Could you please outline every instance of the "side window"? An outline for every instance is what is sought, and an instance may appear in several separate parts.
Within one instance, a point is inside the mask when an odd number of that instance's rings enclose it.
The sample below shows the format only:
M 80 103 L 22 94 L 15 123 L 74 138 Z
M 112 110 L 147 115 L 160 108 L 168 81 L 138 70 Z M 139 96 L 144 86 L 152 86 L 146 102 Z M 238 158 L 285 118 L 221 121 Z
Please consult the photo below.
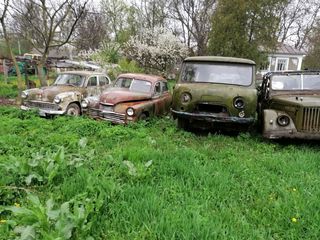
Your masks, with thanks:
M 167 82 L 162 82 L 162 92 L 167 92 L 168 91 L 168 87 Z
M 159 95 L 161 92 L 161 87 L 160 82 L 158 82 L 155 84 L 155 88 L 154 91 L 155 95 Z
M 108 78 L 104 76 L 100 76 L 99 79 L 99 85 L 102 86 L 108 85 L 110 83 Z
M 87 87 L 97 86 L 97 77 L 96 76 L 94 77 L 90 77 L 90 79 L 88 81 Z

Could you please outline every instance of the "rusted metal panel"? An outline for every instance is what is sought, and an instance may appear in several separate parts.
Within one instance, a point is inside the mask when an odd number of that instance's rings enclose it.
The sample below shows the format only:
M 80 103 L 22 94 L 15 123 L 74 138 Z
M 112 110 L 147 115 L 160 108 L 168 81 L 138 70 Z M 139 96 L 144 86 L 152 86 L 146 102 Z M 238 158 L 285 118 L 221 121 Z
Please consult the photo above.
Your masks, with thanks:
M 80 104 L 84 97 L 93 96 L 101 93 L 108 85 L 100 86 L 98 78 L 102 76 L 107 78 L 110 81 L 108 76 L 102 73 L 86 71 L 69 71 L 67 72 L 63 72 L 58 76 L 65 76 L 67 75 L 78 76 L 82 79 L 82 83 L 77 86 L 70 84 L 54 84 L 51 86 L 39 88 L 30 89 L 23 92 L 24 96 L 21 107 L 21 109 L 25 110 L 32 109 L 39 109 L 39 114 L 44 116 L 49 115 L 59 115 L 67 113 L 70 104 L 77 104 L 78 108 L 76 109 L 80 115 L 82 111 Z M 97 86 L 89 86 L 88 83 L 90 77 L 95 77 L 97 82 Z M 56 99 L 60 99 L 60 101 Z
M 162 115 L 168 113 L 171 105 L 172 97 L 168 90 L 163 90 L 159 93 L 155 93 L 155 86 L 158 82 L 162 86 L 168 83 L 166 80 L 159 76 L 143 74 L 128 73 L 119 75 L 116 81 L 123 78 L 139 81 L 146 81 L 150 83 L 151 88 L 147 91 L 139 89 L 133 89 L 129 86 L 125 87 L 116 87 L 110 88 L 102 93 L 98 101 L 90 101 L 87 99 L 83 100 L 89 102 L 87 111 L 90 116 L 94 118 L 112 122 L 118 124 L 126 124 L 130 122 L 135 122 L 142 118 Z M 128 115 L 127 109 L 132 109 L 134 115 Z

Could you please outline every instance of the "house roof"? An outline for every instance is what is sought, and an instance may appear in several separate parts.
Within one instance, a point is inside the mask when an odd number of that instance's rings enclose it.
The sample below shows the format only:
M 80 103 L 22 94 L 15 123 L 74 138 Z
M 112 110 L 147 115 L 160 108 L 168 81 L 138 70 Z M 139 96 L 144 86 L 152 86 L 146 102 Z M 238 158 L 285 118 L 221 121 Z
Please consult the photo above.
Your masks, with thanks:
M 287 44 L 282 43 L 278 43 L 277 46 L 276 51 L 273 53 L 277 54 L 281 54 L 294 55 L 306 55 L 306 51 L 301 49 L 301 50 L 298 49 L 291 46 Z

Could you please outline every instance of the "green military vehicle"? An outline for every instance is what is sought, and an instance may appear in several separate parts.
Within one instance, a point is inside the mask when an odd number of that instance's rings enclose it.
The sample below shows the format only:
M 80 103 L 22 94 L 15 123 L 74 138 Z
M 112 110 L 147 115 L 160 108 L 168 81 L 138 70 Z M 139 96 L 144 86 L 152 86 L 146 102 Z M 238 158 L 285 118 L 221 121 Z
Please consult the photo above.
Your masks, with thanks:
M 259 118 L 261 121 L 262 132 L 264 137 L 269 139 L 290 138 L 313 139 L 320 139 L 320 71 L 295 71 L 293 72 L 274 72 L 266 74 L 263 79 L 261 90 L 259 97 Z
M 257 104 L 257 91 L 255 87 L 255 62 L 246 59 L 226 57 L 204 56 L 199 57 L 190 57 L 184 60 L 178 82 L 174 88 L 172 110 L 173 117 L 178 120 L 178 127 L 185 129 L 190 127 L 203 128 L 212 127 L 218 129 L 236 131 L 246 130 L 254 123 L 256 114 Z

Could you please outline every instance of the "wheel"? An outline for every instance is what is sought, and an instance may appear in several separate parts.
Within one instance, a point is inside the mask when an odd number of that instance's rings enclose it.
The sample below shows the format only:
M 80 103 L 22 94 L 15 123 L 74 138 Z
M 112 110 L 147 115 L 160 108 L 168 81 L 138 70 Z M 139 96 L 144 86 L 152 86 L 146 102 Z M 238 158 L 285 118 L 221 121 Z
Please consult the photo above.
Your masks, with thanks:
M 70 104 L 69 104 L 66 111 L 66 115 L 71 116 L 79 116 L 80 114 L 80 108 L 76 103 L 72 103 Z
M 188 130 L 189 128 L 189 121 L 187 119 L 181 118 L 177 118 L 177 125 L 179 129 Z
M 141 113 L 139 117 L 139 121 L 144 121 L 148 118 L 147 117 L 146 113 Z

